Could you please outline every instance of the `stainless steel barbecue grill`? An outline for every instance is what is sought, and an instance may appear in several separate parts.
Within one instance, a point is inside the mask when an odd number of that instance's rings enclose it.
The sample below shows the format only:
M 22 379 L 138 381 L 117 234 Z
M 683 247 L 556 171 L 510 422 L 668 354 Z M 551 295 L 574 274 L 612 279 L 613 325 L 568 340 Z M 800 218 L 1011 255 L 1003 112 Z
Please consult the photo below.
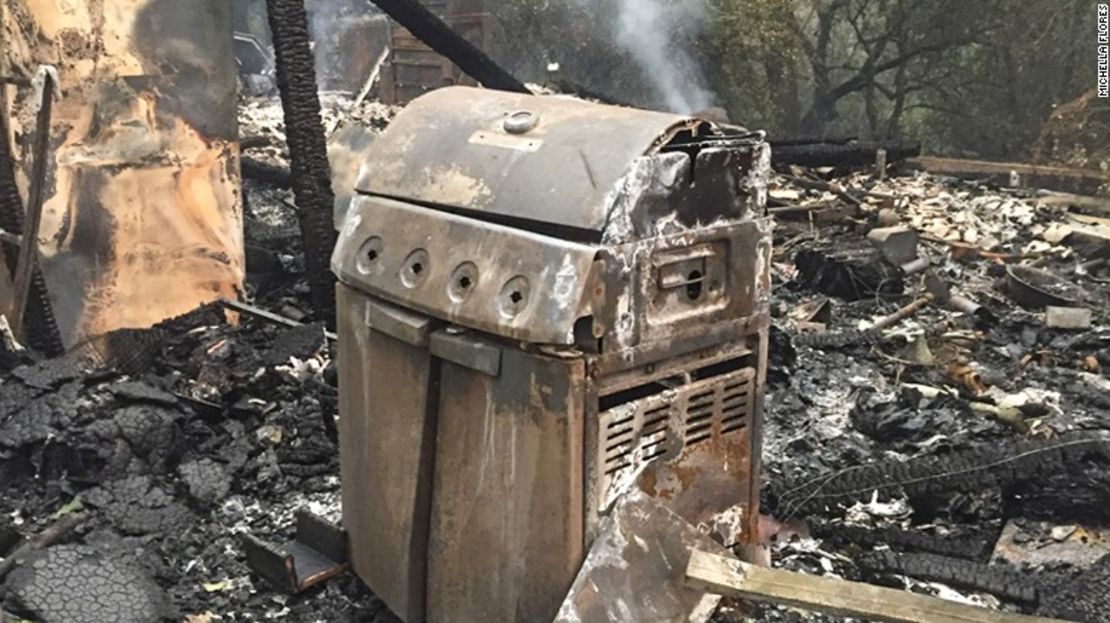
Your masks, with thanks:
M 355 571 L 406 622 L 549 622 L 554 617 L 604 516 L 621 494 L 635 487 L 659 498 L 696 525 L 727 509 L 739 508 L 739 539 L 753 539 L 757 525 L 760 424 L 769 319 L 771 226 L 763 211 L 770 152 L 760 136 L 729 134 L 699 119 L 599 105 L 562 97 L 541 97 L 459 87 L 434 91 L 409 105 L 377 141 L 363 167 L 332 263 L 339 280 L 341 453 L 344 515 Z

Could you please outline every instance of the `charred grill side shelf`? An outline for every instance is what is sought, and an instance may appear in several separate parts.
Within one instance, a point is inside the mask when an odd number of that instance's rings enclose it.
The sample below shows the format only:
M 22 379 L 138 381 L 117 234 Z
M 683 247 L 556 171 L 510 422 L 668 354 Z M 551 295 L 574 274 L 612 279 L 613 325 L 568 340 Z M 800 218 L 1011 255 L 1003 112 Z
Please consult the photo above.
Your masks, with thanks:
M 415 101 L 379 140 L 367 163 L 332 263 L 340 285 L 340 427 L 345 526 L 350 530 L 353 568 L 406 623 L 465 621 L 526 622 L 553 619 L 612 500 L 631 487 L 641 487 L 696 525 L 739 504 L 732 531 L 754 541 L 758 515 L 759 432 L 769 319 L 770 222 L 761 216 L 768 152 L 758 138 L 721 136 L 697 120 L 554 99 L 452 87 Z M 521 120 L 536 123 L 521 134 L 502 129 Z

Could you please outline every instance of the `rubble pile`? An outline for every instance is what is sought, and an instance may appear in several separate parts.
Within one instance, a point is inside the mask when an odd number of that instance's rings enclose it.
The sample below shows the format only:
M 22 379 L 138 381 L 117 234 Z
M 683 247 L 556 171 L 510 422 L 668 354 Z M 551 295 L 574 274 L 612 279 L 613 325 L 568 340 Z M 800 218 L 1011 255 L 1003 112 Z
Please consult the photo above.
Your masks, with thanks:
M 39 621 L 150 621 L 153 607 L 171 620 L 210 613 L 226 620 L 273 618 L 291 620 L 372 620 L 379 607 L 355 579 L 344 579 L 293 604 L 252 575 L 242 557 L 239 538 L 246 533 L 267 537 L 290 530 L 296 510 L 306 507 L 335 521 L 338 517 L 338 464 L 333 425 L 336 397 L 334 370 L 323 324 L 283 329 L 249 318 L 230 325 L 222 308 L 212 305 L 149 330 L 157 352 L 149 367 L 137 374 L 123 374 L 115 365 L 91 366 L 72 358 L 22 365 L 7 373 L 0 388 L 0 473 L 8 492 L 0 503 L 0 528 L 31 538 L 65 516 L 84 515 L 65 545 L 45 549 L 15 569 L 6 579 L 4 609 Z M 86 588 L 77 595 L 67 577 L 80 574 Z M 79 607 L 79 617 L 65 609 Z
M 955 599 L 1080 621 L 1105 621 L 1105 568 L 1110 552 L 1103 538 L 1110 506 L 1110 384 L 1106 372 L 1110 362 L 1110 228 L 1091 200 L 940 177 L 907 170 L 881 180 L 871 172 L 832 176 L 828 170 L 786 171 L 770 194 L 779 222 L 776 243 L 776 338 L 773 342 L 765 437 L 765 511 L 771 513 L 776 566 L 885 583 Z M 904 251 L 872 233 L 893 228 L 916 233 L 911 264 L 891 256 Z M 1061 585 L 1069 586 L 1069 600 L 1057 599 Z
M 774 314 L 764 442 L 764 532 L 778 567 L 892 584 L 957 600 L 1086 621 L 1105 620 L 1110 544 L 1110 304 L 1110 235 L 1104 212 L 1070 204 L 1067 197 L 902 171 L 894 175 L 793 168 L 779 172 L 770 195 L 776 217 Z M 276 542 L 291 533 L 295 510 L 306 508 L 332 521 L 340 518 L 334 350 L 322 323 L 287 328 L 213 305 L 145 331 L 122 331 L 51 360 L 8 346 L 1 355 L 0 399 L 0 557 L 25 543 L 52 537 L 14 569 L 0 568 L 0 609 L 16 617 L 47 621 L 252 620 L 387 621 L 391 615 L 351 574 L 292 598 L 270 587 L 247 567 L 240 539 L 245 533 Z M 295 323 L 312 318 L 299 233 L 287 179 L 245 176 L 249 298 Z M 246 157 L 287 175 L 280 107 L 268 99 L 242 106 L 240 124 Z M 369 100 L 352 109 L 349 99 L 324 97 L 325 127 L 333 133 L 347 124 L 383 128 L 397 110 Z M 713 620 L 833 620 L 782 610 L 744 610 L 726 602 Z

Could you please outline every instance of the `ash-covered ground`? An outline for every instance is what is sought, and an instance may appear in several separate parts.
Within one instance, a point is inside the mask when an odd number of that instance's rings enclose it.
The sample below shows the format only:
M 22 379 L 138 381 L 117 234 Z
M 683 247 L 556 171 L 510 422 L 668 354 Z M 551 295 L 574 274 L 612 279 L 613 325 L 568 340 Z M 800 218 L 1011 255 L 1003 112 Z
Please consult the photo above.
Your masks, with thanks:
M 1098 433 L 1110 429 L 1110 267 L 1105 222 L 1034 193 L 905 172 L 881 182 L 864 173 L 795 170 L 776 178 L 771 195 L 780 216 L 774 269 L 776 302 L 765 432 L 765 529 L 776 566 L 875 581 L 991 606 L 1096 622 L 1109 616 L 1088 596 L 1107 595 L 1110 507 L 1110 445 Z M 242 107 L 241 133 L 252 140 L 244 155 L 272 168 L 245 181 L 250 297 L 260 305 L 306 326 L 286 328 L 210 306 L 147 331 L 125 331 L 91 342 L 60 359 L 46 361 L 6 344 L 0 381 L 0 554 L 60 523 L 73 525 L 68 535 L 1 577 L 2 611 L 30 621 L 388 621 L 391 615 L 351 574 L 292 598 L 274 590 L 247 568 L 240 539 L 245 532 L 275 543 L 291 536 L 295 511 L 304 507 L 331 520 L 339 517 L 334 350 L 309 306 L 292 196 L 272 174 L 286 165 L 277 102 L 259 99 Z M 954 311 L 938 298 L 884 331 L 869 330 L 871 323 L 927 293 L 923 273 L 904 275 L 865 240 L 869 229 L 900 224 L 921 233 L 917 254 L 932 261 L 931 277 L 982 307 L 975 313 Z M 1041 289 L 1093 314 L 1089 328 L 1049 329 L 1043 309 L 1018 305 L 1007 277 L 1014 265 L 1030 265 L 1054 277 Z M 371 101 L 354 113 L 326 99 L 325 127 L 339 132 L 352 115 L 377 129 L 395 112 Z M 715 620 L 830 620 L 785 610 L 747 611 L 725 606 Z M 831 178 L 840 188 L 811 190 Z

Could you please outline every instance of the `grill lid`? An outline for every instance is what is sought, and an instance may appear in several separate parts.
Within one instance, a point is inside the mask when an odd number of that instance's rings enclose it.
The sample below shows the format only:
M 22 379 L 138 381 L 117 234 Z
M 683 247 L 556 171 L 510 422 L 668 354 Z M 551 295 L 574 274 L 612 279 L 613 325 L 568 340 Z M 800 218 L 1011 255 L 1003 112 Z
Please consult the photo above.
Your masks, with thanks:
M 377 141 L 361 168 L 357 189 L 363 193 L 477 212 L 499 220 L 517 219 L 598 232 L 605 230 L 612 198 L 619 184 L 637 158 L 653 153 L 683 132 L 699 134 L 712 129 L 706 122 L 669 114 L 595 104 L 563 96 L 535 96 L 466 87 L 437 89 L 406 106 Z

